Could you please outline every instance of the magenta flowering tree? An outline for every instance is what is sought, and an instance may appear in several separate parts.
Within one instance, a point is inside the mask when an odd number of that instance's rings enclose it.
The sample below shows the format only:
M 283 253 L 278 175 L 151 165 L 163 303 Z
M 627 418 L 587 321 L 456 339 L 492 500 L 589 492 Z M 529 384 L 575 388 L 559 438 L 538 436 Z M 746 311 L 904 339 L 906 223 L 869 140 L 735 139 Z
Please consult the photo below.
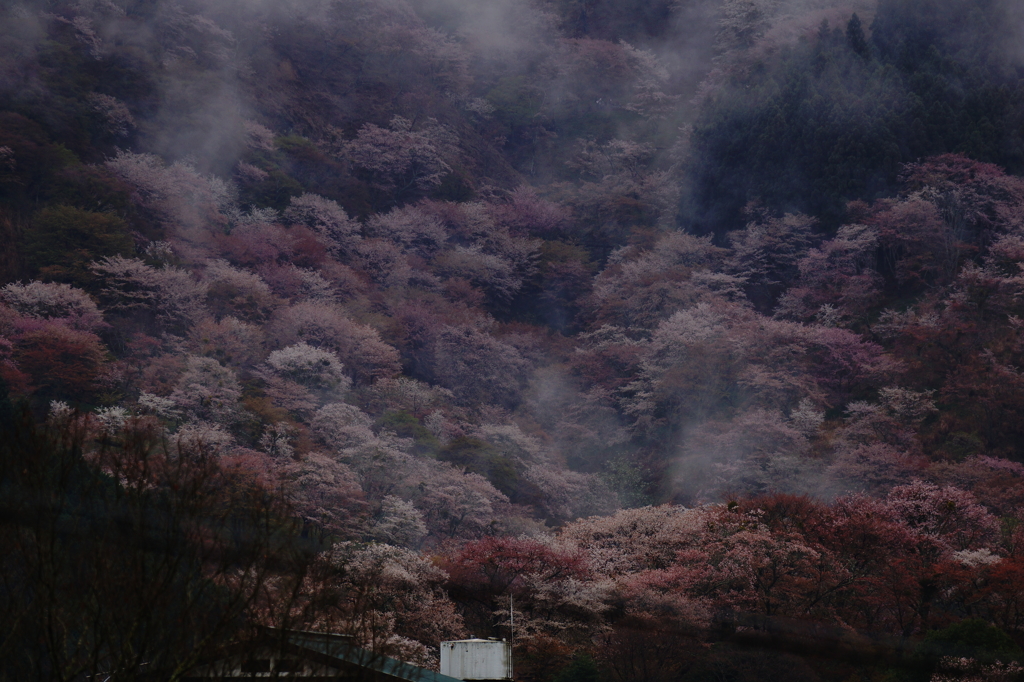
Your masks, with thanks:
M 371 185 L 397 200 L 406 196 L 424 192 L 440 184 L 443 177 L 452 170 L 445 158 L 451 155 L 457 144 L 457 139 L 452 130 L 432 119 L 416 131 L 411 121 L 400 116 L 394 116 L 386 129 L 368 122 L 361 128 L 354 139 L 345 145 L 345 154 L 357 168 L 365 172 Z
M 9 284 L 0 289 L 0 299 L 20 315 L 30 318 L 59 321 L 73 328 L 89 331 L 95 331 L 105 325 L 102 314 L 95 302 L 85 291 L 67 284 L 33 281 L 26 284 L 16 283 Z

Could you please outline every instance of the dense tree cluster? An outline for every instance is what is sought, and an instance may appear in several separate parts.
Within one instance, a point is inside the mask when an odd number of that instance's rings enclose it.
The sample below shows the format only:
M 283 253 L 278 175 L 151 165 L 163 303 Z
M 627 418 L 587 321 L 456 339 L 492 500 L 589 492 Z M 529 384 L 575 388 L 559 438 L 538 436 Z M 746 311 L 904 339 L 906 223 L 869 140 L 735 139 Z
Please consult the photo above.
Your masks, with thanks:
M 1000 0 L 738 0 L 675 2 L 376 0 L 23 2 L 0 6 L 0 418 L 12 434 L 0 486 L 25 492 L 16 465 L 26 443 L 47 454 L 32 466 L 69 465 L 80 483 L 50 490 L 77 510 L 93 495 L 108 516 L 145 490 L 137 514 L 156 514 L 177 489 L 166 468 L 202 462 L 203 505 L 177 527 L 194 563 L 165 569 L 168 588 L 217 592 L 187 616 L 202 620 L 221 596 L 234 599 L 230 623 L 209 622 L 211 641 L 248 624 L 340 629 L 377 650 L 432 666 L 440 638 L 500 635 L 513 608 L 523 680 L 769 680 L 783 668 L 799 679 L 994 679 L 1017 674 L 1024 629 L 1018 612 L 1024 463 L 1024 205 L 1018 11 Z M 64 646 L 49 633 L 47 675 L 67 680 L 143 660 L 111 653 L 125 643 L 114 630 Z M 243 510 L 261 509 L 274 542 L 298 542 L 296 569 L 230 553 L 248 521 L 220 515 L 236 491 Z M 60 514 L 29 543 L 16 513 L 0 529 L 23 549 L 0 556 L 19 580 L 38 538 L 59 537 Z M 18 622 L 0 632 L 0 651 L 38 635 Z M 21 613 L 35 608 L 4 583 L 0 597 Z M 143 482 L 138 465 L 165 467 Z M 69 545 L 67 560 L 93 550 Z
M 728 231 L 748 202 L 757 201 L 787 210 L 814 213 L 833 228 L 847 218 L 846 202 L 853 199 L 869 200 L 891 194 L 897 185 L 901 164 L 938 154 L 961 153 L 1020 173 L 1024 157 L 1021 134 L 1021 62 L 1013 44 L 1020 20 L 1014 4 L 987 0 L 966 2 L 883 0 L 867 10 L 875 16 L 868 26 L 856 13 L 834 26 L 825 16 L 813 32 L 808 26 L 797 43 L 773 44 L 779 26 L 808 20 L 778 15 L 761 30 L 761 45 L 715 72 L 692 141 L 696 153 L 687 171 L 692 179 L 692 192 L 683 203 L 683 209 L 700 233 Z M 768 16 L 785 14 L 772 3 L 764 3 Z

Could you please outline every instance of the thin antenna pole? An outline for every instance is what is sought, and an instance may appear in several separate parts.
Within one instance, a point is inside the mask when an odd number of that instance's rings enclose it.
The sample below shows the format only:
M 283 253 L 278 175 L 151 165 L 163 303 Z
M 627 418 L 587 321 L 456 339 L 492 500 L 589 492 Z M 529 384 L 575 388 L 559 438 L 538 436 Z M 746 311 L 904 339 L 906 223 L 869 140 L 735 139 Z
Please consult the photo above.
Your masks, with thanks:
M 514 639 L 514 604 L 513 597 L 510 593 L 510 635 L 509 648 L 508 671 L 508 679 L 513 680 L 512 658 Z

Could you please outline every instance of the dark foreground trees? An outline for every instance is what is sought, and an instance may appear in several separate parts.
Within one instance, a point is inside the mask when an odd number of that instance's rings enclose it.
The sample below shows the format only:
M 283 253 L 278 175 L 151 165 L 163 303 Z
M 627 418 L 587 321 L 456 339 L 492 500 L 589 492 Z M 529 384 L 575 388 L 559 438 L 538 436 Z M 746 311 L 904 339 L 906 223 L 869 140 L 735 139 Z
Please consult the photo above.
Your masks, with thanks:
M 264 623 L 285 624 L 276 608 L 285 604 L 303 579 L 309 558 L 279 498 L 223 469 L 202 452 L 186 452 L 158 439 L 158 430 L 140 420 L 130 421 L 117 430 L 98 430 L 73 411 L 40 427 L 8 408 L 0 424 L 0 658 L 0 681 L 104 679 L 108 673 L 120 681 L 144 677 L 175 681 L 205 655 L 229 640 L 241 637 L 255 615 Z

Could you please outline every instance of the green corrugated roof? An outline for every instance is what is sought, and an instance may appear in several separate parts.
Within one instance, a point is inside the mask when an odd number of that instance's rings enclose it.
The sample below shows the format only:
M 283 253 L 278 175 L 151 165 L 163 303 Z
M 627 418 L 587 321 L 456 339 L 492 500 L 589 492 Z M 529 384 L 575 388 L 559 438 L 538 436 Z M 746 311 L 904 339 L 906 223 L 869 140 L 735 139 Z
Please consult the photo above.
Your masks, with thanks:
M 410 682 L 463 682 L 462 680 L 378 654 L 362 648 L 346 644 L 342 638 L 320 635 L 316 633 L 297 632 L 288 634 L 288 642 L 296 646 L 304 648 L 393 677 Z

